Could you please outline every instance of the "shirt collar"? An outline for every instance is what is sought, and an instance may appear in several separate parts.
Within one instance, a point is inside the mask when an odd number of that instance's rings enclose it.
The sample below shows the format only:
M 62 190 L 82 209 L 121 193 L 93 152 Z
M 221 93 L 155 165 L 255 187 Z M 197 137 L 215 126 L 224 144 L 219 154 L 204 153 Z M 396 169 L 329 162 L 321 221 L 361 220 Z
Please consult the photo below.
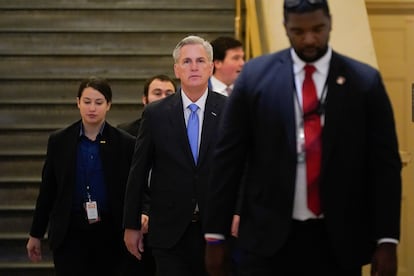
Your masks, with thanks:
M 204 94 L 195 102 L 194 103 L 199 107 L 200 111 L 203 111 L 205 106 L 206 101 L 208 93 L 208 89 L 207 88 Z M 183 106 L 184 110 L 192 103 L 193 103 L 186 95 L 182 89 L 181 91 Z
M 216 92 L 226 92 L 227 85 L 218 79 L 213 75 L 212 77 L 211 75 L 211 80 L 212 88 L 213 88 L 212 90 Z M 228 87 L 233 88 L 233 84 Z
M 315 66 L 318 72 L 322 73 L 323 75 L 327 75 L 329 69 L 329 65 L 332 55 L 332 48 L 328 46 L 328 49 L 324 56 L 323 56 L 319 59 L 311 64 Z M 302 71 L 304 67 L 307 63 L 300 59 L 296 53 L 293 48 L 290 49 L 293 62 L 293 67 L 294 73 L 295 75 Z
M 82 121 L 80 121 L 80 130 L 79 137 L 85 136 L 84 135 L 84 127 Z M 101 126 L 100 130 L 99 131 L 99 135 L 102 135 L 104 127 L 105 127 L 106 122 L 104 121 Z

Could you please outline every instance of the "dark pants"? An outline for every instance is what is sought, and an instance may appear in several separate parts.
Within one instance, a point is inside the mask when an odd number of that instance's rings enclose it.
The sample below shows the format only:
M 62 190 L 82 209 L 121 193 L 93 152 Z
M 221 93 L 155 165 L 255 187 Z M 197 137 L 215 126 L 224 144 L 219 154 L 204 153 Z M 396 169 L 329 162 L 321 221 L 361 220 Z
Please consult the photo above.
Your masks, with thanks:
M 361 268 L 347 269 L 340 267 L 332 253 L 328 240 L 323 220 L 310 220 L 305 222 L 294 221 L 291 233 L 285 245 L 274 255 L 270 257 L 259 256 L 248 252 L 242 252 L 241 263 L 239 269 L 239 276 L 300 276 L 307 275 L 330 276 L 361 276 Z
M 242 251 L 239 249 L 238 244 L 238 239 L 232 236 L 230 236 L 228 242 L 230 243 L 228 243 L 230 250 L 231 257 L 230 258 L 230 262 L 231 260 L 230 266 L 231 276 L 237 276 L 239 275 L 238 270 L 239 264 L 240 266 L 240 262 Z
M 147 243 L 147 238 L 145 234 L 144 239 L 144 251 L 142 254 L 142 259 L 138 260 L 136 257 L 131 254 L 127 254 L 123 267 L 121 276 L 155 276 L 156 267 L 155 264 L 155 260 L 152 254 L 152 250 Z
M 90 276 L 99 275 L 119 275 L 123 259 L 125 258 L 127 252 L 123 242 L 122 231 L 115 231 L 112 223 L 104 218 L 99 222 L 90 225 L 82 215 L 76 215 L 72 217 L 68 232 L 63 244 L 53 251 L 54 263 L 57 276 L 63 276 L 86 275 Z
M 200 222 L 191 222 L 185 233 L 178 243 L 172 248 L 167 249 L 157 248 L 152 249 L 156 263 L 157 271 L 157 276 L 207 276 L 204 259 L 205 243 L 204 237 L 202 233 Z

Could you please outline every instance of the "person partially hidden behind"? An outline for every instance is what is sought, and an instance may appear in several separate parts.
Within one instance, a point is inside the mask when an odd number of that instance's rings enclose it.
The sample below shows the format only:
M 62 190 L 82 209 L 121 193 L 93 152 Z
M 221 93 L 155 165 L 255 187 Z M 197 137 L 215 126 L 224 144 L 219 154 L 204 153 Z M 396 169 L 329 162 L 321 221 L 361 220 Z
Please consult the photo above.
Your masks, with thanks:
M 210 89 L 223 95 L 230 96 L 234 87 L 234 83 L 239 75 L 245 63 L 245 55 L 242 42 L 230 36 L 220 36 L 211 41 L 213 49 L 213 59 L 214 67 L 213 74 L 209 81 L 209 85 Z M 232 220 L 231 233 L 232 236 L 229 240 L 232 259 L 232 263 L 231 268 L 233 276 L 237 275 L 238 264 L 240 257 L 240 253 L 237 247 L 238 227 L 239 229 L 241 201 L 243 196 L 243 185 L 240 186 L 239 198 L 235 209 L 235 213 Z
M 164 98 L 175 93 L 177 88 L 175 82 L 169 77 L 165 75 L 161 74 L 160 75 L 156 75 L 146 80 L 143 93 L 142 100 L 144 107 L 151 102 L 159 100 Z M 137 136 L 141 120 L 141 117 L 131 122 L 123 123 L 118 125 L 118 127 L 126 131 L 132 135 L 136 137 Z
M 217 145 L 212 162 L 210 187 L 207 192 L 207 206 L 205 226 L 206 250 L 206 264 L 210 276 L 228 275 L 228 260 L 225 240 L 228 236 L 241 178 L 245 177 L 238 242 L 241 249 L 240 276 L 298 275 L 339 276 L 360 276 L 363 265 L 371 263 L 371 275 L 397 276 L 397 246 L 400 236 L 401 166 L 392 107 L 379 72 L 370 66 L 340 54 L 333 50 L 328 43 L 332 21 L 327 0 L 284 0 L 284 25 L 291 47 L 282 51 L 252 59 L 244 65 L 223 114 Z M 249 167 L 244 172 L 246 161 Z
M 132 276 L 136 275 L 143 276 L 154 276 L 156 273 L 156 267 L 154 258 L 152 254 L 152 251 L 147 242 L 147 236 L 144 234 L 144 252 L 142 252 L 142 259 L 138 260 L 134 255 L 128 253 L 123 269 L 122 276 Z M 176 84 L 172 79 L 165 75 L 156 75 L 146 80 L 143 93 L 142 100 L 144 106 L 155 101 L 163 99 L 168 96 L 174 94 L 176 91 Z M 126 131 L 132 135 L 137 136 L 142 118 L 139 118 L 134 121 L 118 125 L 118 127 Z M 148 216 L 142 213 L 141 220 L 142 224 L 148 224 Z
M 112 126 L 106 120 L 106 114 L 110 110 L 112 99 L 112 91 L 108 82 L 101 78 L 92 77 L 82 81 L 78 89 L 77 102 L 81 119 L 67 127 L 51 134 L 48 141 L 46 159 L 43 166 L 42 179 L 38 195 L 29 237 L 26 247 L 29 259 L 34 262 L 39 262 L 42 258 L 41 240 L 44 236 L 48 227 L 48 238 L 52 252 L 56 275 L 60 276 L 87 275 L 119 275 L 125 257 L 128 253 L 123 242 L 122 220 L 125 190 L 135 142 L 135 138 L 127 133 Z
M 209 81 L 209 85 L 212 90 L 226 96 L 230 95 L 233 89 L 235 81 L 243 68 L 245 62 L 244 58 L 245 56 L 242 43 L 238 40 L 232 37 L 224 36 L 220 36 L 210 42 L 213 48 L 213 59 L 214 67 L 213 74 Z
M 139 219 L 143 213 L 149 215 L 148 241 L 156 262 L 157 276 L 206 276 L 204 257 L 205 244 L 202 228 L 205 206 L 205 197 L 212 156 L 212 150 L 215 146 L 219 120 L 227 98 L 208 89 L 208 82 L 213 70 L 213 51 L 209 42 L 199 36 L 188 36 L 181 40 L 173 51 L 175 76 L 180 80 L 180 91 L 162 100 L 147 105 L 143 113 L 141 125 L 137 138 L 134 155 L 127 186 L 124 214 L 124 241 L 129 251 L 137 258 L 141 258 L 142 244 L 142 234 L 146 228 Z M 150 185 L 147 178 L 151 170 Z M 149 201 L 145 199 L 149 189 Z

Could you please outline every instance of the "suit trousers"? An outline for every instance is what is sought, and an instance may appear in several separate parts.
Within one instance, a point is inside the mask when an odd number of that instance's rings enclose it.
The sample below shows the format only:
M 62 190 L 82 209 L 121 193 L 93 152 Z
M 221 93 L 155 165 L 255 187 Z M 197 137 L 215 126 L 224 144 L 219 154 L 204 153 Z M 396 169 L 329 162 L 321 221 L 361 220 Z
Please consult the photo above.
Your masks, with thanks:
M 272 256 L 268 257 L 264 257 L 250 252 L 242 251 L 241 261 L 239 269 L 239 276 L 300 276 L 307 275 L 330 276 L 361 276 L 362 268 L 346 269 L 340 267 L 329 244 L 323 219 L 312 219 L 305 221 L 293 221 L 290 235 L 283 247 Z
M 156 276 L 207 276 L 204 259 L 205 257 L 205 242 L 201 227 L 201 221 L 191 222 L 186 230 L 186 231 L 179 241 L 174 247 L 166 249 L 153 247 L 152 250 L 156 264 Z
M 121 275 L 124 276 L 155 276 L 156 267 L 155 264 L 155 260 L 152 254 L 152 250 L 148 245 L 147 235 L 144 235 L 144 251 L 145 252 L 141 253 L 143 259 L 139 260 L 131 254 L 127 254 L 126 258 L 124 262 Z
M 89 224 L 84 214 L 72 214 L 69 227 L 63 244 L 53 251 L 53 255 L 56 274 L 58 276 L 89 275 L 89 276 L 98 275 L 119 275 L 122 262 L 127 253 L 122 237 L 122 231 L 115 231 L 112 223 L 103 216 L 101 221 L 91 224 Z

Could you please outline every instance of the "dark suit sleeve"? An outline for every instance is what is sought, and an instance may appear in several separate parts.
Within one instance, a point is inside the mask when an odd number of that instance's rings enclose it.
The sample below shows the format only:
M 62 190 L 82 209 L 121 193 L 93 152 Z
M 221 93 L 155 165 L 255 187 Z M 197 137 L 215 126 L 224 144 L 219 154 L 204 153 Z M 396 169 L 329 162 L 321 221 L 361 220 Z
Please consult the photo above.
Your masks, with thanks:
M 209 182 L 209 188 L 207 194 L 207 212 L 205 224 L 205 233 L 214 233 L 229 236 L 233 214 L 240 212 L 241 205 L 241 184 L 246 155 L 248 126 L 247 111 L 248 110 L 241 86 L 236 84 L 235 92 L 229 100 L 225 109 L 218 133 L 219 135 L 216 149 L 215 149 L 212 163 L 211 176 Z
M 242 178 L 241 177 L 241 181 L 238 192 L 237 197 L 236 205 L 234 214 L 239 215 L 241 214 L 242 207 L 245 190 L 246 181 L 247 163 L 246 163 Z
M 53 168 L 54 164 L 53 160 L 54 148 L 54 139 L 52 134 L 48 140 L 46 160 L 45 161 L 42 172 L 42 179 L 39 190 L 39 194 L 37 200 L 30 233 L 31 236 L 38 238 L 42 238 L 46 231 L 48 224 L 49 220 L 49 216 L 56 196 L 56 179 Z
M 399 239 L 400 227 L 401 175 L 401 162 L 398 150 L 398 145 L 392 108 L 390 101 L 388 97 L 379 73 L 375 77 L 370 91 L 367 105 L 368 109 L 368 142 L 370 155 L 368 160 L 369 164 L 371 187 L 373 195 L 373 201 L 375 213 L 374 219 L 374 223 L 376 231 L 375 236 L 376 239 L 385 238 L 392 238 Z
M 149 200 L 148 199 L 144 200 L 148 187 L 148 177 L 152 161 L 152 157 L 153 147 L 151 134 L 150 117 L 150 112 L 146 109 L 143 114 L 141 125 L 136 142 L 127 184 L 125 196 L 124 213 L 124 228 L 139 229 L 141 226 L 141 214 L 145 208 L 142 205 Z

